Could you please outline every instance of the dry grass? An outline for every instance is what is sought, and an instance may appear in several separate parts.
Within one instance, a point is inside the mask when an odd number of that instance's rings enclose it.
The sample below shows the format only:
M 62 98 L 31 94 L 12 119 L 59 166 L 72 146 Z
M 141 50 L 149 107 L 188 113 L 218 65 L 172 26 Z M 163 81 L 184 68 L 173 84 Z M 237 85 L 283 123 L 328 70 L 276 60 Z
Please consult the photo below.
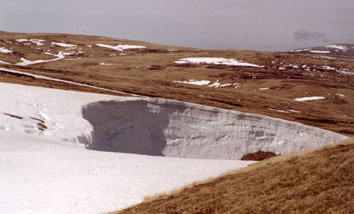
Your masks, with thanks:
M 211 180 L 188 187 L 170 194 L 154 197 L 136 206 L 117 212 L 127 214 L 148 214 L 177 213 L 196 214 L 261 213 L 354 213 L 354 138 L 345 142 L 325 147 L 321 149 L 272 158 L 253 165 L 245 169 L 233 172 Z
M 329 66 L 354 72 L 354 62 L 323 59 L 314 59 L 308 54 L 299 54 L 277 53 L 237 50 L 206 50 L 166 46 L 134 41 L 94 36 L 55 34 L 25 34 L 0 32 L 0 46 L 14 50 L 13 54 L 0 54 L 0 60 L 11 63 L 21 62 L 20 57 L 32 60 L 54 58 L 45 54 L 45 52 L 58 53 L 58 51 L 69 51 L 64 48 L 50 45 L 52 41 L 79 45 L 76 49 L 81 49 L 83 53 L 71 56 L 66 56 L 66 60 L 52 62 L 21 67 L 13 65 L 0 65 L 0 66 L 61 79 L 69 80 L 121 91 L 154 97 L 163 97 L 246 112 L 257 113 L 299 122 L 348 135 L 354 135 L 354 77 L 322 69 L 322 66 Z M 176 65 L 173 61 L 186 57 L 199 57 L 201 56 L 233 58 L 265 66 L 264 68 L 201 65 L 185 66 Z M 0 72 L 0 81 L 73 90 L 107 93 L 102 91 L 55 82 L 35 79 L 27 77 Z M 174 83 L 173 80 L 189 80 L 189 79 L 217 81 L 221 83 L 239 83 L 241 87 L 212 88 L 204 86 L 199 86 Z M 97 47 L 95 43 L 112 44 L 110 45 L 125 44 L 144 45 L 148 49 L 134 50 L 126 50 L 122 56 L 119 51 Z M 15 40 L 22 38 L 34 38 L 46 40 L 44 46 L 37 46 L 33 44 L 25 45 Z M 325 96 L 327 99 L 308 102 L 295 102 L 293 98 L 306 96 Z M 289 68 L 289 64 L 300 66 L 306 64 L 312 70 Z M 114 64 L 109 66 L 98 64 L 102 62 Z M 281 67 L 288 67 L 286 70 L 277 70 Z M 258 88 L 271 88 L 263 91 Z
M 13 118 L 19 119 L 23 119 L 23 117 L 16 115 L 7 113 L 3 113 L 3 114 Z

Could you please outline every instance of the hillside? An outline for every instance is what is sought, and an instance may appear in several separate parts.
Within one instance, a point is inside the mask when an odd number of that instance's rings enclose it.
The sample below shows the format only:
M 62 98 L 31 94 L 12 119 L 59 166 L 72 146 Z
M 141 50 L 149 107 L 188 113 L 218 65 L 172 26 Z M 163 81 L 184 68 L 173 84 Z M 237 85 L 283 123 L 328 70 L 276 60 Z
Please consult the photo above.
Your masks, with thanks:
M 0 67 L 25 73 L 13 73 L 0 68 L 0 81 L 47 87 L 112 94 L 118 94 L 115 92 L 85 87 L 89 85 L 143 96 L 167 98 L 246 112 L 261 114 L 293 121 L 322 128 L 350 136 L 354 134 L 354 71 L 354 61 L 337 59 L 336 54 L 278 53 L 262 52 L 239 50 L 207 50 L 151 44 L 142 42 L 94 36 L 59 34 L 29 34 L 0 32 Z M 82 86 L 30 77 L 26 73 L 39 75 L 86 84 Z M 354 56 L 347 53 L 346 59 Z
M 335 145 L 327 146 L 318 150 L 302 152 L 280 157 L 273 158 L 254 164 L 247 168 L 233 172 L 212 180 L 190 186 L 173 193 L 149 198 L 141 204 L 116 213 L 128 214 L 173 213 L 204 214 L 211 213 L 215 214 L 240 213 L 354 213 L 354 207 L 354 138 Z
M 209 50 L 153 44 L 144 42 L 95 36 L 60 34 L 33 34 L 0 32 L 0 136 L 0 173 L 2 177 L 0 199 L 0 213 L 100 213 L 128 208 L 118 213 L 311 213 L 319 212 L 346 213 L 353 211 L 353 176 L 354 139 L 317 150 L 310 151 L 354 136 L 354 56 L 351 44 L 339 44 L 291 51 L 284 53 L 238 50 Z M 177 191 L 175 189 L 194 182 L 200 182 Z M 231 172 L 210 180 L 227 171 Z M 271 158 L 257 163 L 252 160 L 261 160 Z M 174 191 L 170 194 L 158 194 Z
M 301 53 L 320 54 L 329 54 L 336 55 L 338 60 L 347 60 L 352 61 L 354 60 L 353 56 L 354 52 L 354 44 L 331 44 L 333 45 L 321 46 L 304 48 L 291 50 L 290 53 Z M 336 58 L 332 58 L 333 59 L 337 59 Z M 329 59 L 331 59 L 330 56 Z

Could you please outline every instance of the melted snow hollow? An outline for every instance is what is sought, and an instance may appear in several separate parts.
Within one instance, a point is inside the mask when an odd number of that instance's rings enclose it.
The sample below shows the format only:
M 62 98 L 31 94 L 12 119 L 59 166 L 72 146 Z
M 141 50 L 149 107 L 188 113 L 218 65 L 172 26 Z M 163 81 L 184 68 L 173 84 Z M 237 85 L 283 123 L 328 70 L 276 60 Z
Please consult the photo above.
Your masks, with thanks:
M 318 147 L 345 139 L 346 137 L 335 133 L 302 124 L 260 115 L 244 113 L 172 100 L 131 97 L 122 97 L 42 88 L 4 83 L 0 83 L 0 169 L 1 178 L 0 187 L 0 213 L 54 213 L 102 213 L 124 208 L 142 201 L 144 197 L 172 190 L 190 183 L 223 173 L 229 170 L 244 167 L 253 162 L 235 160 L 246 154 L 258 151 L 270 151 L 281 154 Z
M 143 201 L 144 197 L 166 192 L 194 182 L 219 175 L 227 171 L 244 167 L 254 162 L 251 161 L 207 160 L 173 158 L 87 150 L 82 143 L 91 138 L 93 127 L 89 122 L 83 118 L 83 106 L 101 101 L 126 101 L 135 99 L 51 89 L 11 84 L 0 83 L 0 190 L 0 213 L 53 214 L 64 214 L 81 213 L 94 214 L 108 212 L 124 208 Z

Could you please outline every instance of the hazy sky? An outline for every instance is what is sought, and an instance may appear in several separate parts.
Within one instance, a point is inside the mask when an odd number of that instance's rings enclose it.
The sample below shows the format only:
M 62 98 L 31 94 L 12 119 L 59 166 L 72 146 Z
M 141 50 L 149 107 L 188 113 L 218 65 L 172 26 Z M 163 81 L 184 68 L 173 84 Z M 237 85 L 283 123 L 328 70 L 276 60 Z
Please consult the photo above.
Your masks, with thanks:
M 0 0 L 0 30 L 16 32 L 45 32 L 99 35 L 165 44 L 204 48 L 231 49 L 243 49 L 277 51 L 283 51 L 296 48 L 334 43 L 354 43 L 354 0 L 59 0 Z

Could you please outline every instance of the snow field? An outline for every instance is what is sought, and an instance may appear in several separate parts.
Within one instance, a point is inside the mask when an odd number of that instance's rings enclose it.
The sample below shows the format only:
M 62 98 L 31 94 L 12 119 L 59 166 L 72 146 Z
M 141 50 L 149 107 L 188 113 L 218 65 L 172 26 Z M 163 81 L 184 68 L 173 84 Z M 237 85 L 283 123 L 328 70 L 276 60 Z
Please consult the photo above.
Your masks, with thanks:
M 292 122 L 260 115 L 244 113 L 171 100 L 133 97 L 120 97 L 2 83 L 0 83 L 0 167 L 0 213 L 25 214 L 42 214 L 102 213 L 124 208 L 142 201 L 144 197 L 172 190 L 195 181 L 218 175 L 232 169 L 242 168 L 253 162 L 234 160 L 214 160 L 217 159 L 239 159 L 245 154 L 261 150 L 283 154 L 304 149 L 313 148 L 345 139 L 347 137 L 324 130 Z M 47 126 L 44 130 L 37 124 L 41 121 Z
M 0 155 L 0 213 L 10 213 L 43 214 L 102 213 L 124 208 L 133 204 L 141 202 L 144 197 L 172 190 L 187 184 L 221 174 L 229 170 L 247 166 L 250 162 L 243 161 L 178 159 L 165 157 L 156 157 L 132 154 L 101 152 L 86 149 L 83 143 L 87 144 L 92 136 L 93 127 L 83 116 L 82 108 L 88 104 L 100 101 L 107 101 L 126 102 L 130 100 L 140 100 L 135 98 L 120 97 L 34 87 L 4 83 L 0 83 Z M 38 121 L 43 121 L 47 128 L 42 131 L 38 126 Z

